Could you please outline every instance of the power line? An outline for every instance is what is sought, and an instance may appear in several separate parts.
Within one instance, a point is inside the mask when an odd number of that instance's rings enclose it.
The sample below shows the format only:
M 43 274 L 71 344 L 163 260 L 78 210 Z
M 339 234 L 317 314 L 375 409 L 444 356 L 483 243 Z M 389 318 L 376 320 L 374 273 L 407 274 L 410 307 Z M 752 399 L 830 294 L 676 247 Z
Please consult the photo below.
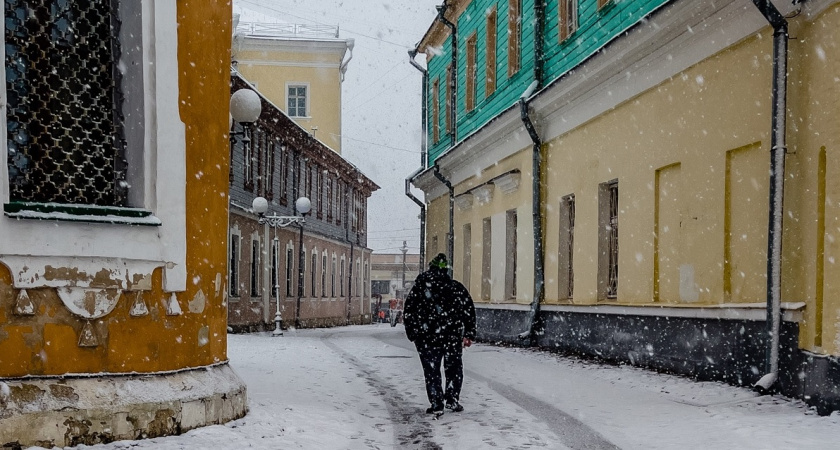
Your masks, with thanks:
M 354 138 L 346 136 L 340 136 L 333 133 L 329 133 L 335 137 L 340 137 L 344 139 L 355 141 L 367 144 L 386 148 L 394 150 L 401 151 L 414 154 L 418 154 L 422 152 L 418 151 L 415 151 L 402 148 L 395 147 L 379 143 L 372 142 Z

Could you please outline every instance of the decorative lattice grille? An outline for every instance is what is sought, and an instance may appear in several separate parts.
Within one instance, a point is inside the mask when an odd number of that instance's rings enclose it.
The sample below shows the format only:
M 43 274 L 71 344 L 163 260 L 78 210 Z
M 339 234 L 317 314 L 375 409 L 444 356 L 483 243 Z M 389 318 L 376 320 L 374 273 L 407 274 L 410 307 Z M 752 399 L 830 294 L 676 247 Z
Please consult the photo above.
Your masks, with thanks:
M 124 140 L 122 136 L 122 97 L 119 90 L 120 74 L 115 63 L 120 57 L 119 39 L 118 0 L 5 0 L 6 87 L 8 96 L 7 135 L 11 201 L 48 202 L 113 206 L 124 206 L 127 187 L 125 177 Z

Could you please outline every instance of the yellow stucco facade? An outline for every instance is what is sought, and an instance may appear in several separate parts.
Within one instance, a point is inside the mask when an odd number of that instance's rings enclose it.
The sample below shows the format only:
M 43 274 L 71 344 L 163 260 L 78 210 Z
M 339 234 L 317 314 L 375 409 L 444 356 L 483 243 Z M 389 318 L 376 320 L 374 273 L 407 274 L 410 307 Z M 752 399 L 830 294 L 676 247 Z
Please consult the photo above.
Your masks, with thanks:
M 295 122 L 330 148 L 341 153 L 341 65 L 344 59 L 348 41 L 340 39 L 328 39 L 312 40 L 281 38 L 259 38 L 245 36 L 237 40 L 234 49 L 234 58 L 237 62 L 237 70 L 277 107 L 288 114 L 288 86 L 306 86 L 308 94 L 306 116 L 290 116 Z
M 569 130 L 554 136 L 545 133 L 542 149 L 542 206 L 546 305 L 609 305 L 658 309 L 664 307 L 711 311 L 763 309 L 766 301 L 772 77 L 772 29 L 764 28 Z M 840 132 L 836 106 L 840 105 L 840 45 L 840 6 L 824 7 L 818 15 L 790 18 L 789 83 L 781 299 L 786 310 L 801 312 L 799 347 L 819 354 L 840 355 L 840 193 L 840 167 L 837 163 Z M 469 207 L 454 207 L 454 276 L 462 280 L 469 272 L 469 288 L 478 303 L 530 304 L 534 281 L 531 211 L 531 148 L 522 144 L 505 158 L 488 164 L 476 156 L 470 170 L 457 166 L 461 153 L 445 154 L 438 163 L 447 175 L 473 171 L 454 188 L 456 198 L 506 172 L 519 169 L 522 179 L 516 191 L 503 195 L 497 186 L 487 204 L 474 199 Z M 496 289 L 491 296 L 482 296 L 482 222 L 510 210 L 517 211 L 517 296 L 512 300 Z M 618 182 L 618 281 L 616 298 L 605 298 L 602 291 L 604 185 Z M 448 195 L 430 176 L 419 184 L 428 188 L 427 252 L 444 251 L 448 224 Z M 573 295 L 569 298 L 563 234 L 569 232 L 562 201 L 574 194 Z M 471 242 L 469 270 L 465 271 L 464 229 L 468 223 Z M 494 234 L 491 246 L 504 246 L 504 235 Z M 509 254 L 492 258 L 493 264 L 507 264 Z M 504 283 L 492 269 L 494 284 Z M 550 124 L 537 122 L 550 131 Z

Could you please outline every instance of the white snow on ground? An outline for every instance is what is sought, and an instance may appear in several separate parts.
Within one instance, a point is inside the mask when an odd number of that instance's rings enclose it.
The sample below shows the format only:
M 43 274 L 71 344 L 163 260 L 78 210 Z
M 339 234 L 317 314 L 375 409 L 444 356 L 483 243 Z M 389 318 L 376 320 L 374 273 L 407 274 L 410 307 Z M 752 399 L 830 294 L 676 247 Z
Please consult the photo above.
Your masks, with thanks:
M 180 436 L 79 447 L 94 449 L 314 449 L 389 449 L 393 448 L 500 449 L 542 448 L 559 449 L 579 446 L 569 439 L 568 422 L 581 421 L 593 433 L 623 449 L 776 449 L 840 449 L 840 415 L 821 418 L 800 402 L 778 397 L 760 397 L 748 390 L 715 383 L 702 383 L 625 366 L 617 367 L 561 357 L 550 353 L 480 344 L 465 350 L 466 379 L 462 395 L 464 413 L 448 413 L 436 422 L 422 412 L 427 406 L 419 361 L 401 326 L 393 328 L 386 324 L 327 329 L 291 331 L 281 338 L 263 334 L 229 336 L 229 356 L 233 367 L 247 383 L 250 412 L 245 418 L 227 424 L 196 429 Z M 549 424 L 542 419 L 559 415 L 569 417 Z

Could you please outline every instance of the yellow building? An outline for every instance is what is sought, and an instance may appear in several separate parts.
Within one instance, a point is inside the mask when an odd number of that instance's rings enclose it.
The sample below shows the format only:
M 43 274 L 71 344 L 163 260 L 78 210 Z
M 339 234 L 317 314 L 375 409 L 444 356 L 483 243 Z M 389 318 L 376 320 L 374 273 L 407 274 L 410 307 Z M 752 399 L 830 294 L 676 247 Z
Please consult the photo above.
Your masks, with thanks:
M 837 154 L 840 138 L 838 81 L 840 2 L 808 0 L 775 8 L 770 2 L 651 1 L 609 2 L 554 0 L 541 11 L 524 1 L 522 27 L 496 45 L 484 45 L 507 18 L 506 2 L 479 1 L 450 2 L 417 48 L 428 58 L 429 164 L 412 181 L 427 194 L 427 252 L 445 251 L 450 235 L 455 277 L 469 286 L 476 303 L 481 338 L 531 343 L 694 376 L 769 389 L 805 399 L 823 414 L 840 408 L 840 275 L 838 271 L 840 218 Z M 453 57 L 449 43 L 455 31 L 464 44 Z M 469 77 L 494 72 L 493 85 Z M 459 67 L 453 84 L 448 75 L 451 66 Z
M 27 6 L 6 6 L 6 66 L 3 96 L 5 149 L 10 156 L 8 170 L 0 171 L 0 195 L 5 213 L 0 219 L 0 440 L 5 445 L 65 446 L 177 433 L 208 424 L 226 422 L 246 414 L 246 388 L 226 362 L 226 257 L 229 149 L 228 124 L 231 7 L 228 1 L 166 1 L 120 2 L 119 10 L 111 11 L 111 1 L 70 2 L 66 10 L 27 11 Z M 50 64 L 23 64 L 43 56 L 48 55 Z M 77 17 L 84 17 L 90 27 L 73 27 Z
M 237 70 L 267 98 L 276 105 L 305 130 L 336 152 L 341 153 L 341 83 L 351 58 L 354 40 L 338 38 L 339 32 L 337 27 L 312 25 L 240 23 L 234 36 L 232 57 Z

